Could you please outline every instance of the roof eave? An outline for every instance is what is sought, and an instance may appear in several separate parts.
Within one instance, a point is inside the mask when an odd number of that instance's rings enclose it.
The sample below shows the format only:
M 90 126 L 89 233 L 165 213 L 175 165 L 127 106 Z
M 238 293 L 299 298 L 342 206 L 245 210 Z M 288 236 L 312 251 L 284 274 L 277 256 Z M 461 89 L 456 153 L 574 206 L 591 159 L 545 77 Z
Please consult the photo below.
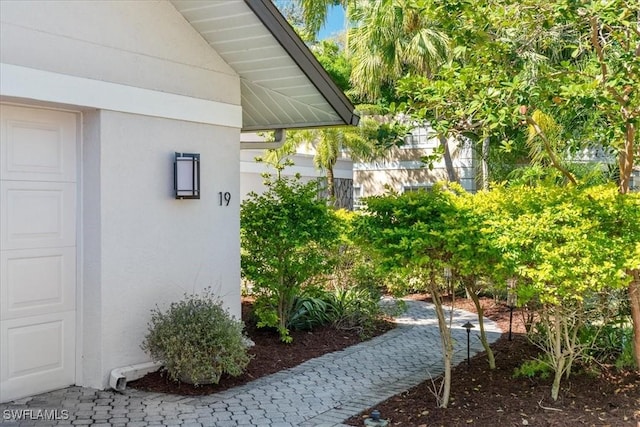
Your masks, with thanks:
M 244 0 L 248 6 L 269 30 L 277 41 L 286 51 L 338 115 L 343 123 L 321 124 L 317 126 L 338 125 L 357 125 L 360 117 L 354 112 L 355 108 L 349 100 L 333 81 L 329 75 L 288 23 L 270 0 Z

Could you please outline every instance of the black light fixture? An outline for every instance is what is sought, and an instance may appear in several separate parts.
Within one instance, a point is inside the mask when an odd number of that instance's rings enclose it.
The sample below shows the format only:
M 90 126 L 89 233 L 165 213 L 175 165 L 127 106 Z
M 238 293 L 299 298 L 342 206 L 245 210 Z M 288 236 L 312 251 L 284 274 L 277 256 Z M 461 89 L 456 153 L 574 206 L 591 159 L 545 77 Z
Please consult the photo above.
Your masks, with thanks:
M 200 199 L 200 154 L 190 153 L 180 153 L 176 152 L 174 163 L 174 186 L 176 199 Z
M 514 277 L 510 277 L 512 278 L 507 279 L 507 306 L 509 307 L 510 311 L 509 331 L 508 340 L 511 341 L 512 339 L 512 327 L 513 311 L 517 304 L 517 296 L 516 289 L 517 279 Z
M 461 326 L 466 329 L 467 335 L 467 369 L 469 369 L 470 365 L 470 329 L 476 327 L 468 321 L 463 325 Z

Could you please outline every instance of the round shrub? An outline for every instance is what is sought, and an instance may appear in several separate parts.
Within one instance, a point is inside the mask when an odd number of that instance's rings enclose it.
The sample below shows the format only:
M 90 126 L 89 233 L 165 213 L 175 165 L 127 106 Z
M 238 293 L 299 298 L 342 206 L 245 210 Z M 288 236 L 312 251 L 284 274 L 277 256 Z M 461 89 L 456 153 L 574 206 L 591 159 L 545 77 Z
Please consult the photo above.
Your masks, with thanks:
M 171 379 L 196 384 L 218 383 L 223 372 L 236 377 L 242 373 L 252 357 L 247 352 L 246 340 L 243 334 L 243 323 L 230 316 L 219 300 L 211 294 L 210 290 L 206 290 L 202 295 L 185 295 L 184 300 L 172 303 L 165 313 L 156 308 L 151 311 L 152 315 L 148 326 L 149 330 L 142 345 L 143 350 L 147 351 L 155 361 L 162 362 Z

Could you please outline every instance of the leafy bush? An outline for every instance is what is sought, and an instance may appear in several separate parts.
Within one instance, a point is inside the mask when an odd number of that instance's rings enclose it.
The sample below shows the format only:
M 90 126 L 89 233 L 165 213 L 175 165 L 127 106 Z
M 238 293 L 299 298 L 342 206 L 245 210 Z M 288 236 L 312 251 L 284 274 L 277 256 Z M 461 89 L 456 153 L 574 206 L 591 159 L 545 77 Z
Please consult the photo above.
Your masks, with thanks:
M 202 295 L 185 295 L 184 300 L 172 303 L 167 311 L 163 312 L 159 308 L 153 309 L 148 327 L 149 331 L 141 347 L 150 354 L 154 361 L 161 361 L 172 380 L 179 380 L 195 384 L 218 383 L 223 372 L 236 377 L 242 373 L 250 360 L 243 334 L 243 323 L 230 316 L 217 298 L 212 295 L 210 290 L 206 290 Z
M 331 322 L 333 309 L 328 301 L 320 296 L 302 295 L 295 298 L 294 302 L 288 317 L 288 322 L 287 326 L 291 329 L 296 330 L 310 330 L 315 327 L 325 325 Z
M 537 376 L 543 379 L 549 378 L 553 370 L 549 362 L 538 359 L 525 361 L 520 367 L 515 369 L 513 374 L 514 378 L 518 378 L 522 377 L 527 378 L 533 378 Z
M 242 274 L 244 278 L 252 282 L 253 286 L 252 290 L 256 296 L 256 314 L 259 318 L 258 327 L 276 327 L 280 333 L 281 341 L 291 342 L 288 327 L 289 321 L 288 317 L 303 286 L 331 269 L 331 259 L 326 257 L 327 249 L 337 244 L 339 233 L 338 221 L 332 211 L 325 202 L 317 199 L 317 188 L 314 182 L 304 184 L 297 180 L 283 179 L 266 182 L 267 191 L 260 195 L 252 192 L 242 205 L 241 213 Z
M 619 368 L 629 368 L 633 369 L 635 365 L 632 346 L 633 332 L 631 326 L 623 324 L 610 323 L 602 326 L 591 325 L 587 325 L 580 330 L 579 337 L 580 342 L 586 345 L 590 344 L 587 351 L 587 356 L 599 363 L 613 363 Z
M 351 288 L 337 287 L 332 294 L 332 306 L 333 311 L 332 316 L 334 326 L 339 329 L 357 329 L 362 336 L 368 336 L 374 328 L 377 321 L 381 318 L 383 311 L 380 305 L 380 297 L 379 293 L 375 293 L 369 288 L 355 287 Z

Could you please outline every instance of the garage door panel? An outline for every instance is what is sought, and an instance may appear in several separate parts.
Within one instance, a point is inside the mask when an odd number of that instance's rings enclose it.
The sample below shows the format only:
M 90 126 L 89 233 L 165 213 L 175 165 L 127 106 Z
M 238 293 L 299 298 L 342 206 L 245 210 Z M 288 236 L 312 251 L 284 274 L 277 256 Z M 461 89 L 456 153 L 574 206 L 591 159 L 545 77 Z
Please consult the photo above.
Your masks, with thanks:
M 44 183 L 17 181 L 3 181 L 0 187 L 3 201 L 0 216 L 2 220 L 2 248 L 6 250 L 15 249 L 71 246 L 75 245 L 75 184 L 69 183 Z
M 20 317 L 75 309 L 75 282 L 76 268 L 75 249 L 71 248 L 61 248 L 26 250 L 4 251 L 0 254 L 0 311 L 3 320 Z
M 5 350 L 0 353 L 0 369 L 2 373 L 2 401 L 8 396 L 14 399 L 34 394 L 34 391 L 40 392 L 60 388 L 74 383 L 75 355 L 73 350 L 75 339 L 75 312 L 69 311 L 63 313 L 0 321 L 1 343 Z
M 2 161 L 1 179 L 14 180 L 72 182 L 76 182 L 76 147 L 67 142 L 71 139 L 75 140 L 76 128 L 75 114 L 57 111 L 32 109 L 10 106 L 1 106 L 2 128 L 3 145 L 0 154 Z
M 42 109 L 0 105 L 0 403 L 68 386 L 75 383 L 76 363 L 76 246 L 77 188 L 76 184 L 77 138 L 77 116 L 72 113 Z

